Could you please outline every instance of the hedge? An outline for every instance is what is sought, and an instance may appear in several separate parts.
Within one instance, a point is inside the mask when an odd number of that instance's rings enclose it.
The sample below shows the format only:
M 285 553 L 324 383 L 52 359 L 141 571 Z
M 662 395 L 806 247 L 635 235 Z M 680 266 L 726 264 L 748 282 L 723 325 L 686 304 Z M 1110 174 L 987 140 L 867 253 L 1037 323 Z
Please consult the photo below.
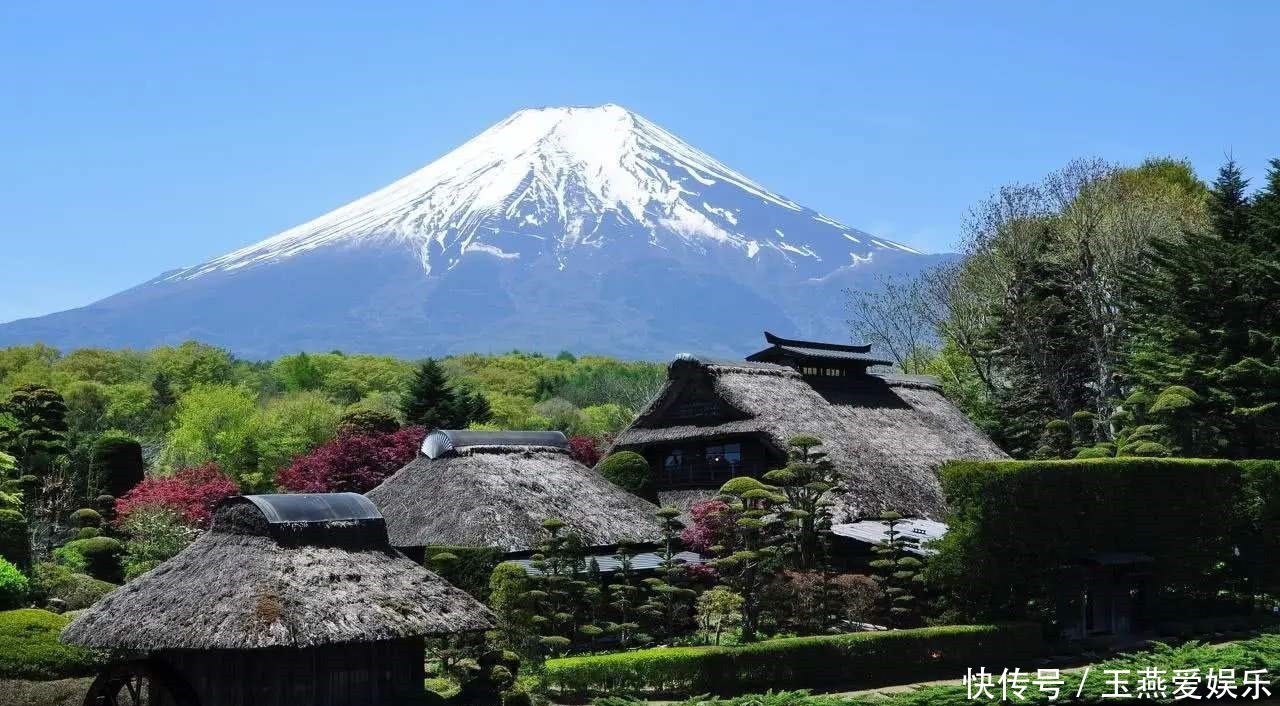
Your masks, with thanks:
M 1243 695 L 1242 674 L 1247 670 L 1263 670 L 1273 675 L 1280 667 L 1280 634 L 1263 636 L 1227 645 L 1207 645 L 1194 642 L 1175 647 L 1157 644 L 1154 650 L 1121 655 L 1088 666 L 1087 677 L 1083 667 L 1061 671 L 1065 682 L 1059 699 L 1051 699 L 1052 694 L 1033 687 L 1027 689 L 1021 698 L 1009 698 L 1004 703 L 1026 706 L 1052 706 L 1056 704 L 1113 704 L 1117 703 L 1166 704 L 1205 703 L 1208 670 L 1234 669 L 1236 676 L 1236 695 Z M 960 684 L 923 686 L 891 693 L 846 696 L 832 695 L 813 696 L 807 691 L 777 691 L 711 702 L 700 696 L 670 706 L 836 706 L 975 706 L 992 702 L 969 697 L 967 687 Z M 1155 669 L 1158 675 L 1170 675 L 1181 669 L 1195 669 L 1202 678 L 1197 696 L 1192 699 L 1176 695 L 1167 678 L 1157 682 L 1164 690 L 1164 695 L 1137 692 L 1144 672 Z M 594 701 L 595 706 L 648 706 L 648 702 L 626 697 L 607 697 Z M 1114 671 L 1129 683 L 1129 699 L 1108 698 L 1115 688 L 1110 684 Z M 1251 696 L 1242 696 L 1239 701 L 1253 703 Z M 998 686 L 990 692 L 998 697 L 1001 691 Z M 1256 703 L 1271 703 L 1270 698 Z M 1137 698 L 1141 694 L 1155 698 Z
M 35 679 L 54 679 L 91 674 L 100 662 L 100 655 L 90 650 L 58 643 L 59 632 L 71 621 L 68 617 L 37 609 L 22 609 L 0 612 L 0 678 Z
M 820 687 L 865 688 L 949 676 L 975 665 L 1025 666 L 1043 651 L 1042 630 L 1037 624 L 953 626 L 770 640 L 737 647 L 673 647 L 600 655 L 577 656 L 547 660 L 546 683 L 570 694 L 604 694 L 630 691 L 666 694 L 712 694 L 727 696 L 757 689 Z
M 503 554 L 499 549 L 490 547 L 475 547 L 440 545 L 425 546 L 423 553 L 424 565 L 455 586 L 462 589 L 479 601 L 487 603 L 489 592 L 489 583 L 490 575 L 502 558 Z M 449 560 L 442 562 L 433 561 L 433 556 L 452 555 Z
M 1251 525 L 1277 522 L 1280 494 L 1274 490 L 1278 464 L 1259 461 L 1252 466 L 1227 460 L 1126 458 L 1041 461 L 951 462 L 941 469 L 941 483 L 950 508 L 949 529 L 926 573 L 959 621 L 1034 620 L 1053 623 L 1064 572 L 1092 554 L 1104 552 L 1137 552 L 1153 557 L 1154 581 L 1161 589 L 1156 618 L 1211 611 L 1219 591 L 1235 580 L 1241 594 L 1275 589 L 1275 569 L 1259 563 L 1277 536 L 1257 537 Z M 1260 497 L 1262 487 L 1270 488 L 1270 499 Z

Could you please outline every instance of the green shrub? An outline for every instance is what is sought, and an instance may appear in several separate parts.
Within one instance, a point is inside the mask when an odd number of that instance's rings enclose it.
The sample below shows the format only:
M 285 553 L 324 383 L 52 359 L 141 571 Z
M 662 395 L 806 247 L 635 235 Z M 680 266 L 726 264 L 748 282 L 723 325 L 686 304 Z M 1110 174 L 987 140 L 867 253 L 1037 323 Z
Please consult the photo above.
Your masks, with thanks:
M 122 496 L 144 479 L 145 466 L 141 444 L 133 438 L 118 432 L 108 432 L 99 437 L 92 447 L 90 462 L 90 474 L 97 482 L 100 492 L 118 497 Z
M 15 510 L 0 510 L 0 556 L 20 568 L 30 566 L 30 547 L 27 522 L 23 514 Z
M 0 556 L 0 611 L 20 607 L 28 594 L 28 579 L 16 566 Z
M 1105 448 L 1095 446 L 1080 449 L 1076 454 L 1075 459 L 1088 459 L 1109 458 L 1113 456 L 1113 452 Z
M 118 583 L 123 579 L 121 558 L 124 553 L 124 546 L 120 541 L 113 538 L 101 537 L 74 540 L 55 550 L 54 555 L 59 562 L 77 571 L 81 571 L 101 580 Z
M 951 462 L 941 469 L 941 482 L 950 509 L 948 534 L 937 543 L 938 554 L 931 558 L 925 574 L 953 616 L 972 621 L 1037 620 L 1051 626 L 1057 616 L 1059 595 L 1068 568 L 1099 552 L 1137 552 L 1153 557 L 1153 584 L 1162 588 L 1153 606 L 1157 618 L 1185 611 L 1205 610 L 1222 586 L 1218 563 L 1231 556 L 1239 538 L 1238 507 L 1243 504 L 1240 466 L 1227 460 L 1128 458 L 1037 461 Z
M 70 611 L 81 610 L 90 606 L 115 589 L 117 585 L 80 573 L 76 573 L 61 565 L 53 563 L 41 563 L 35 565 L 31 570 L 30 597 L 34 602 L 43 603 L 55 599 L 61 601 L 65 610 Z
M 616 485 L 634 493 L 640 493 L 650 485 L 650 471 L 647 461 L 640 454 L 630 451 L 622 451 L 610 455 L 602 461 L 599 468 L 602 475 Z
M 54 679 L 86 675 L 94 671 L 101 660 L 97 653 L 83 648 L 65 645 L 58 642 L 58 636 L 70 618 L 36 608 L 0 612 L 0 678 L 23 679 Z
M 194 540 L 199 532 L 189 526 L 172 510 L 157 508 L 144 508 L 129 513 L 123 523 L 122 528 L 128 538 L 125 544 L 125 555 L 123 559 L 126 580 L 131 580 L 178 554 Z
M 86 528 L 97 528 L 101 526 L 103 519 L 101 515 L 95 510 L 88 508 L 82 508 L 71 513 L 71 518 L 77 527 Z
M 474 547 L 438 545 L 424 547 L 424 555 L 427 567 L 455 586 L 462 589 L 481 602 L 488 602 L 490 574 L 503 557 L 501 550 L 490 547 Z M 442 555 L 453 557 L 450 559 L 441 559 Z
M 1026 665 L 1043 651 L 1040 626 L 1032 624 L 991 626 L 954 626 L 770 640 L 737 647 L 670 647 L 601 655 L 579 656 L 547 660 L 545 667 L 547 683 L 568 693 L 579 694 L 643 691 L 663 693 L 708 693 L 726 696 L 764 688 L 824 687 L 861 688 L 947 676 L 977 664 Z
M 96 537 L 101 536 L 101 530 L 96 527 L 81 527 L 76 534 L 76 539 L 90 539 Z

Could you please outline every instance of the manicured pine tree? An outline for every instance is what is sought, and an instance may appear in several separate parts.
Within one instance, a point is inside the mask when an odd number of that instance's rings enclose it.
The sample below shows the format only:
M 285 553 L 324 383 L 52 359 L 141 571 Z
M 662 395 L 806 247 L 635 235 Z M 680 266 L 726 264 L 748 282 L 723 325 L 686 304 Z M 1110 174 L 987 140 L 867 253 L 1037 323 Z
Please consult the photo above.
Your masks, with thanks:
M 101 436 L 93 444 L 89 466 L 92 485 L 92 495 L 105 494 L 120 498 L 144 479 L 145 469 L 141 444 L 135 439 L 124 435 L 108 433 Z
M 841 493 L 839 473 L 821 449 L 822 440 L 806 435 L 799 435 L 789 439 L 789 462 L 785 468 L 767 472 L 763 479 L 779 487 L 786 500 L 780 511 L 793 536 L 795 568 L 812 571 L 820 565 L 821 534 L 831 528 L 831 496 Z
M 669 640 L 676 635 L 680 625 L 690 620 L 691 604 L 698 593 L 687 587 L 685 563 L 677 558 L 680 542 L 680 534 L 685 525 L 679 520 L 680 511 L 673 506 L 664 506 L 655 513 L 662 532 L 662 542 L 659 552 L 660 561 L 657 570 L 657 575 L 643 580 L 649 591 L 649 598 L 646 604 L 646 613 L 655 617 L 655 634 Z
M 0 408 L 14 419 L 15 425 L 5 430 L 4 446 L 16 458 L 20 475 L 42 476 L 51 471 L 56 460 L 67 453 L 67 407 L 61 395 L 52 389 L 39 385 L 29 384 L 16 388 Z
M 632 562 L 636 553 L 636 546 L 630 541 L 624 540 L 617 543 L 615 558 L 619 561 L 619 568 L 614 574 L 608 588 L 610 603 L 617 620 L 607 625 L 607 630 L 618 636 L 621 647 L 626 648 L 644 640 L 640 639 L 642 608 L 645 602 L 644 589 L 640 586 L 636 585 Z
M 915 593 L 920 582 L 922 563 L 912 552 L 920 543 L 915 538 L 901 531 L 902 515 L 892 511 L 885 511 L 880 518 L 887 528 L 884 539 L 873 546 L 872 550 L 878 558 L 869 563 L 874 572 L 873 579 L 881 586 L 886 598 L 886 618 L 892 627 L 905 627 L 918 623 L 919 610 Z
M 709 562 L 719 575 L 721 582 L 742 597 L 742 640 L 754 641 L 759 629 L 764 589 L 784 570 L 789 540 L 782 519 L 775 509 L 787 500 L 776 488 L 749 477 L 738 477 L 728 481 L 720 489 L 720 497 L 727 505 L 726 513 L 731 517 L 729 544 L 712 546 L 710 550 L 716 558 Z

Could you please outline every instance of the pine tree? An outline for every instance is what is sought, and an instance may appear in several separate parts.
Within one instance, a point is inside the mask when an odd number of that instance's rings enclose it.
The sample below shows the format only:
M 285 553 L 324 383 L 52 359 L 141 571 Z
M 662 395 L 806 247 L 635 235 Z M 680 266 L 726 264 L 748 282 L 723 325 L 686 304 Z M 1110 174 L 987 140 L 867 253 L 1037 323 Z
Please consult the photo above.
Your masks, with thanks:
M 8 414 L 15 422 L 12 427 L 1 429 L 5 436 L 0 442 L 17 460 L 20 475 L 44 476 L 51 471 L 56 461 L 67 453 L 67 407 L 61 395 L 52 389 L 38 385 L 28 384 L 19 387 L 12 392 L 0 410 Z
M 808 570 L 818 568 L 822 561 L 821 551 L 821 535 L 830 530 L 832 502 L 830 496 L 842 492 L 839 473 L 821 449 L 822 441 L 813 436 L 799 435 L 789 439 L 789 462 L 785 468 L 767 472 L 763 479 L 779 487 L 787 501 L 780 511 L 789 526 L 795 547 L 794 562 L 797 569 Z
M 1274 216 L 1280 209 L 1280 164 L 1274 163 L 1264 188 L 1253 201 L 1245 193 L 1247 183 L 1233 162 L 1222 167 L 1209 195 L 1210 229 L 1206 232 L 1188 232 L 1180 239 L 1154 242 L 1143 263 L 1123 278 L 1131 300 L 1129 316 L 1134 330 L 1125 370 L 1127 385 L 1154 400 L 1149 411 L 1167 430 L 1155 441 L 1182 455 L 1268 457 L 1280 452 L 1280 316 L 1275 304 L 1280 298 L 1280 240 L 1275 235 L 1280 227 Z
M 459 409 L 457 393 L 449 386 L 443 368 L 433 359 L 426 359 L 414 373 L 408 390 L 401 402 L 400 409 L 407 425 L 423 426 L 428 429 L 448 429 L 465 427 L 465 412 Z
M 177 400 L 172 388 L 172 384 L 168 375 L 163 371 L 158 371 L 152 381 L 151 385 L 154 396 L 153 400 L 156 407 L 162 410 L 170 408 L 175 404 Z
M 915 593 L 920 580 L 920 570 L 923 564 L 913 554 L 919 543 L 915 538 L 902 532 L 900 528 L 903 518 L 899 513 L 888 511 L 881 515 L 881 520 L 886 526 L 885 538 L 873 546 L 872 550 L 878 558 L 869 563 L 875 572 L 874 579 L 883 589 L 887 602 L 885 614 L 890 625 L 897 627 L 906 627 L 917 623 L 919 618 L 918 602 Z
M 685 563 L 677 558 L 680 534 L 685 525 L 679 520 L 680 511 L 674 507 L 664 506 L 656 514 L 662 533 L 662 542 L 659 552 L 660 561 L 657 570 L 657 575 L 643 580 L 649 591 L 649 598 L 645 607 L 648 614 L 654 616 L 657 628 L 654 632 L 659 634 L 665 639 L 670 639 L 676 635 L 680 626 L 690 618 L 691 602 L 698 592 L 687 588 Z

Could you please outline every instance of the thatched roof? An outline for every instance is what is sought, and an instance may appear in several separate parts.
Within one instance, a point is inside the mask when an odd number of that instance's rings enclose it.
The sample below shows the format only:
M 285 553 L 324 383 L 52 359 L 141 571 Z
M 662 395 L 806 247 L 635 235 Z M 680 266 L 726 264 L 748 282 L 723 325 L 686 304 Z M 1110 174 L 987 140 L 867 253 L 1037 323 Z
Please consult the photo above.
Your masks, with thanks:
M 231 499 L 216 509 L 212 528 L 175 557 L 111 593 L 72 622 L 62 633 L 62 641 L 97 648 L 144 652 L 171 649 L 233 649 L 318 646 L 327 644 L 365 642 L 483 630 L 491 626 L 492 614 L 474 599 L 389 547 L 383 522 L 360 495 L 344 494 L 336 496 L 276 496 Z M 312 508 L 298 508 L 310 498 Z
M 599 474 L 574 460 L 565 449 L 555 446 L 490 445 L 463 447 L 434 459 L 423 454 L 367 494 L 386 519 L 391 544 L 400 548 L 434 545 L 488 546 L 512 553 L 533 548 L 544 538 L 543 521 L 556 517 L 577 532 L 587 546 L 611 546 L 622 540 L 655 541 L 661 533 L 654 515 L 658 507 L 618 487 Z
M 936 471 L 941 462 L 954 459 L 999 459 L 1007 456 L 944 397 L 936 380 L 932 378 L 873 374 L 811 382 L 791 368 L 765 363 L 729 363 L 683 356 L 670 364 L 667 384 L 631 427 L 618 436 L 613 449 L 636 449 L 650 444 L 746 434 L 757 436 L 783 454 L 788 439 L 802 433 L 820 438 L 831 460 L 844 471 L 847 493 L 840 497 L 835 521 L 849 521 L 893 509 L 910 516 L 941 519 L 944 509 Z M 663 414 L 685 389 L 708 388 L 728 407 L 727 421 L 695 424 L 666 422 Z

